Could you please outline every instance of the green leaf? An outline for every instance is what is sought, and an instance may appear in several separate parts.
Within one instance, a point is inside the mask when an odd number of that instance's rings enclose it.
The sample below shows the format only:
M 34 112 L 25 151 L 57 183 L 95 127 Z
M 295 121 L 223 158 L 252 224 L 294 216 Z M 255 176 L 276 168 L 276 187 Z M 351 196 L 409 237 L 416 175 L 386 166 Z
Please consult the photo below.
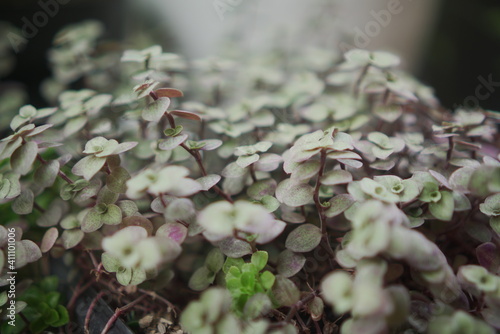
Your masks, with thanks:
M 288 278 L 293 276 L 299 272 L 303 267 L 305 265 L 306 259 L 302 254 L 293 252 L 287 249 L 279 254 L 277 262 L 277 272 L 281 275 Z
M 84 128 L 88 121 L 87 116 L 81 116 L 68 120 L 63 129 L 63 133 L 64 137 L 68 137 L 78 132 L 82 129 Z
M 43 188 L 49 187 L 53 185 L 57 177 L 59 171 L 60 165 L 57 160 L 46 161 L 48 162 L 42 165 L 36 170 L 34 175 L 34 179 L 37 185 Z
M 122 267 L 121 263 L 119 259 L 111 255 L 107 252 L 104 252 L 101 257 L 101 260 L 104 267 L 106 271 L 111 272 L 119 272 L 121 267 Z
M 59 318 L 59 315 L 56 310 L 52 309 L 48 309 L 42 315 L 46 324 L 51 325 L 54 323 L 58 322 Z
M 209 253 L 206 259 L 205 260 L 205 265 L 211 272 L 216 273 L 220 271 L 223 267 L 225 258 L 224 257 L 223 253 L 217 248 L 213 248 Z
M 111 174 L 108 175 L 106 179 L 106 185 L 109 190 L 115 193 L 125 193 L 127 188 L 126 183 L 131 177 L 127 170 L 124 168 L 119 166 L 112 169 Z
M 19 175 L 10 173 L 4 175 L 0 174 L 0 199 L 10 199 L 19 196 L 21 192 L 21 188 L 19 180 Z
M 49 327 L 46 323 L 44 318 L 42 317 L 40 317 L 30 323 L 29 328 L 32 333 L 40 333 L 44 331 L 47 327 Z
M 279 184 L 276 190 L 276 197 L 280 202 L 292 207 L 298 207 L 309 204 L 313 200 L 314 188 L 306 183 L 298 183 L 291 179 L 286 179 Z
M 231 267 L 235 267 L 239 269 L 241 269 L 244 263 L 245 263 L 243 259 L 241 258 L 234 258 L 228 257 L 225 262 L 222 268 L 223 272 L 227 274 L 229 271 Z
M 237 162 L 234 162 L 229 164 L 222 170 L 221 175 L 227 178 L 237 178 L 243 176 L 247 173 L 247 169 L 246 168 L 242 168 L 235 163 Z
M 265 251 L 258 251 L 254 253 L 253 252 L 251 259 L 251 263 L 254 264 L 258 272 L 265 268 L 266 265 L 268 260 L 268 253 Z
M 273 179 L 266 179 L 264 180 L 260 180 L 252 184 L 247 190 L 247 195 L 251 198 L 257 200 L 261 200 L 264 196 L 269 195 L 273 195 L 276 189 L 277 185 L 276 181 Z
M 310 251 L 317 247 L 321 241 L 322 235 L 321 230 L 317 226 L 310 224 L 305 224 L 300 226 L 291 232 L 288 236 L 285 243 L 286 248 L 292 251 L 301 253 Z
M 42 279 L 40 283 L 40 288 L 45 292 L 47 292 L 56 291 L 59 285 L 59 280 L 57 276 L 47 276 Z
M 115 204 L 117 204 L 121 210 L 124 217 L 127 217 L 135 215 L 139 210 L 136 203 L 130 200 L 122 200 Z
M 335 170 L 325 173 L 321 179 L 321 184 L 330 186 L 340 184 L 346 184 L 352 182 L 353 180 L 352 174 L 350 172 L 343 170 Z
M 84 158 L 80 160 L 74 165 L 72 169 L 72 173 L 79 176 L 83 176 L 85 180 L 89 181 L 97 172 L 99 172 L 106 162 L 106 158 L 104 157 L 99 158 L 92 155 Z
M 486 292 L 493 292 L 497 289 L 499 282 L 497 278 L 492 274 L 487 271 L 484 267 L 476 265 L 465 265 L 460 267 L 458 274 L 458 278 L 471 284 L 472 284 L 481 291 Z
M 179 135 L 183 130 L 183 126 L 179 125 L 178 125 L 174 128 L 170 128 L 165 130 L 164 133 L 167 137 L 174 137 Z
M 365 194 L 369 195 L 374 198 L 386 202 L 390 202 L 394 203 L 399 201 L 399 196 L 390 192 L 381 184 L 371 179 L 365 177 L 360 181 L 360 185 L 362 190 Z
M 33 210 L 34 200 L 34 196 L 33 191 L 29 189 L 24 189 L 21 193 L 12 203 L 12 210 L 17 214 L 22 215 L 26 215 L 32 212 Z
M 275 299 L 280 306 L 286 306 L 290 307 L 299 301 L 300 297 L 300 292 L 296 285 L 290 280 L 280 275 L 276 275 L 276 280 L 272 288 L 272 293 Z
M 99 204 L 103 203 L 106 204 L 112 204 L 116 202 L 119 196 L 119 194 L 110 190 L 107 186 L 104 186 L 99 192 L 98 194 L 96 203 Z
M 52 308 L 54 308 L 58 305 L 60 297 L 60 293 L 56 291 L 51 291 L 44 295 L 44 301 Z
M 60 327 L 68 323 L 69 321 L 69 314 L 66 308 L 62 305 L 57 305 L 55 309 L 57 312 L 59 316 L 59 320 L 53 323 L 52 324 L 53 327 Z
M 199 143 L 197 146 L 197 147 L 201 147 L 200 149 L 204 151 L 209 151 L 214 150 L 220 147 L 223 143 L 221 140 L 215 139 L 208 139 L 198 142 Z
M 7 291 L 4 291 L 0 293 L 0 307 L 6 304 L 8 300 L 7 293 Z M 3 257 L 3 252 L 1 254 Z
M 236 163 L 239 167 L 244 168 L 245 168 L 258 161 L 259 159 L 259 155 L 257 154 L 252 154 L 254 155 L 246 156 L 240 156 L 236 161 Z
M 21 175 L 25 175 L 29 173 L 38 153 L 38 145 L 34 142 L 30 141 L 25 143 L 14 151 L 11 157 L 11 162 L 10 160 L 12 170 L 16 173 Z
M 280 204 L 278 200 L 274 197 L 273 196 L 265 195 L 260 201 L 261 204 L 266 208 L 268 212 L 273 212 L 275 211 L 279 208 Z
M 452 192 L 446 191 L 440 191 L 440 200 L 436 202 L 429 203 L 429 210 L 432 215 L 436 218 L 440 220 L 446 221 L 450 221 L 452 218 L 455 206 Z
M 136 269 L 132 269 L 131 275 L 131 279 L 129 284 L 127 285 L 138 285 L 145 281 L 147 279 L 145 270 L 140 268 L 134 268 Z
M 40 250 L 44 253 L 48 252 L 53 246 L 55 243 L 59 235 L 58 230 L 57 228 L 53 227 L 46 231 L 42 239 L 40 247 Z
M 489 223 L 492 229 L 499 235 L 500 235 L 500 217 L 496 216 L 498 217 L 491 217 Z
M 177 147 L 183 143 L 188 139 L 188 135 L 186 134 L 182 134 L 180 135 L 170 136 L 170 137 L 164 140 L 159 141 L 158 146 L 159 149 L 164 150 L 172 150 Z
M 251 272 L 246 272 L 242 274 L 240 280 L 243 288 L 244 287 L 248 291 L 252 291 L 254 290 L 255 282 L 255 273 Z
M 239 258 L 245 255 L 252 253 L 252 249 L 249 243 L 232 237 L 230 237 L 221 241 L 217 244 L 223 253 L 225 255 L 231 258 Z
M 273 274 L 269 271 L 264 271 L 260 276 L 260 282 L 265 290 L 270 290 L 273 286 L 275 282 L 276 278 L 274 274 Z
M 354 198 L 351 195 L 347 194 L 341 194 L 334 197 L 329 201 L 330 205 L 326 211 L 325 210 L 325 215 L 329 218 L 331 218 L 337 216 L 342 213 L 354 204 L 355 202 Z
M 221 179 L 221 175 L 211 174 L 197 179 L 196 180 L 201 186 L 203 191 L 207 191 L 217 184 Z
M 108 206 L 107 204 L 107 211 L 102 215 L 102 219 L 104 223 L 104 224 L 111 225 L 117 225 L 121 223 L 122 221 L 122 215 L 121 210 L 117 205 L 113 204 L 109 204 Z
M 81 230 L 86 233 L 94 232 L 95 231 L 102 227 L 104 223 L 103 218 L 103 214 L 97 211 L 98 210 L 94 207 L 86 214 L 82 222 L 81 226 Z
M 310 160 L 312 161 L 307 161 L 300 164 L 293 170 L 291 178 L 299 181 L 308 180 L 314 176 L 317 175 L 320 169 L 320 162 L 316 160 Z
M 481 212 L 488 216 L 500 216 L 500 193 L 489 196 L 485 199 L 484 203 L 480 204 L 480 208 L 479 206 Z
M 142 112 L 142 118 L 147 121 L 154 122 L 158 122 L 162 117 L 167 110 L 170 104 L 170 99 L 166 97 L 163 97 L 159 98 L 155 101 L 149 104 Z
M 71 229 L 76 228 L 80 226 L 80 222 L 79 221 L 75 215 L 67 215 L 61 220 L 60 225 L 63 229 Z
M 79 229 L 73 229 L 71 230 L 66 230 L 62 232 L 61 238 L 63 245 L 64 249 L 70 249 L 74 247 L 80 243 L 83 239 L 85 235 L 83 231 Z
M 208 268 L 204 266 L 199 268 L 193 273 L 188 283 L 189 288 L 196 291 L 200 291 L 204 290 L 211 284 L 212 284 L 215 278 L 215 273 L 208 269 Z
M 120 270 L 116 272 L 116 277 L 119 283 L 125 286 L 129 285 L 131 281 L 132 277 L 132 270 L 133 269 L 120 267 L 119 269 Z

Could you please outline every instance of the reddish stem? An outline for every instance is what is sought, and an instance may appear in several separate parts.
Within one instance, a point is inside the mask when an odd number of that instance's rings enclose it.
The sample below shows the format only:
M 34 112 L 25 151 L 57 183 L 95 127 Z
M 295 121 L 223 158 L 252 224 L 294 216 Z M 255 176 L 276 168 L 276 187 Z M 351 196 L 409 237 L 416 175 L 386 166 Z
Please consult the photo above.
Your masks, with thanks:
M 135 300 L 124 306 L 116 309 L 114 314 L 113 315 L 108 321 L 105 327 L 102 331 L 101 334 L 106 334 L 111 329 L 118 318 L 123 314 L 146 298 L 148 295 L 145 294 Z
M 98 301 L 104 294 L 104 293 L 102 290 L 93 300 L 90 305 L 87 312 L 84 323 L 84 329 L 85 333 L 90 333 L 89 328 L 90 320 L 93 310 L 95 307 Z

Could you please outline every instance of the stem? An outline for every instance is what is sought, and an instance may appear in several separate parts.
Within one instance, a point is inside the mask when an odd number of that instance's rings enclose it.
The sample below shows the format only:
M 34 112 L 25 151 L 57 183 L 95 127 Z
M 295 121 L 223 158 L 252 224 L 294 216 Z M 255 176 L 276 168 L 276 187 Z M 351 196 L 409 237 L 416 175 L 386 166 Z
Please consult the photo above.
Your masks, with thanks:
M 208 175 L 204 166 L 202 160 L 201 156 L 198 150 L 193 150 L 189 148 L 183 143 L 180 146 L 185 149 L 188 153 L 194 157 L 200 169 L 203 176 L 207 176 Z M 220 195 L 226 200 L 231 203 L 235 203 L 228 194 L 224 193 L 224 191 L 216 185 L 211 187 Z M 165 110 L 165 114 L 169 122 L 170 127 L 175 129 L 176 125 L 175 120 L 173 116 Z M 151 92 L 150 95 L 156 101 L 158 98 L 155 92 Z
M 290 322 L 291 320 L 298 310 L 305 306 L 308 302 L 312 301 L 316 296 L 317 295 L 316 291 L 313 291 L 313 292 L 309 294 L 302 299 L 300 300 L 292 306 L 285 320 L 286 322 Z
M 203 176 L 207 176 L 208 174 L 203 164 L 203 162 L 200 154 L 198 150 L 193 150 L 189 148 L 183 143 L 180 146 L 186 150 L 189 154 L 195 158 L 196 162 L 198 165 Z M 235 203 L 234 202 L 230 196 L 230 195 L 226 194 L 221 188 L 216 185 L 215 185 L 211 188 L 213 189 L 227 201 L 231 203 Z
M 69 302 L 67 303 L 66 308 L 68 309 L 69 313 L 72 313 L 73 308 L 76 301 L 81 294 L 91 286 L 91 285 L 95 282 L 91 280 L 82 287 L 80 287 L 83 280 L 78 284 L 78 285 Z
M 325 166 L 326 164 L 326 152 L 327 151 L 323 150 L 321 152 L 320 169 L 317 177 L 316 184 L 313 197 L 319 216 L 320 220 L 320 226 L 323 233 L 326 233 L 326 224 L 325 222 L 326 218 L 324 214 L 324 208 L 321 204 L 319 196 L 319 192 L 321 184 L 321 179 L 323 175 Z
M 254 167 L 252 163 L 249 167 L 250 174 L 253 181 L 253 182 L 257 182 L 257 180 Z
M 142 295 L 142 296 L 122 307 L 116 309 L 114 314 L 113 315 L 108 321 L 105 327 L 102 331 L 101 334 L 106 334 L 112 327 L 118 318 L 120 316 L 125 313 L 131 308 L 133 307 L 147 297 L 149 295 Z
M 29 327 L 30 323 L 30 322 L 22 312 L 20 312 L 18 313 L 21 318 L 22 318 L 25 323 L 26 323 L 27 327 Z
M 177 316 L 177 311 L 179 311 L 179 309 L 173 304 L 169 301 L 163 297 L 155 293 L 156 292 L 149 291 L 142 289 L 139 288 L 138 291 L 153 298 L 153 300 L 157 299 L 164 303 L 165 304 L 174 311 L 174 312 Z
M 361 83 L 363 79 L 366 75 L 370 67 L 370 64 L 367 64 L 363 69 L 360 75 L 355 84 L 354 91 L 355 98 L 356 98 L 360 95 L 359 94 Z
M 60 177 L 69 184 L 73 184 L 73 182 L 65 173 L 60 170 L 58 172 L 58 176 Z M 43 165 L 47 164 L 47 161 L 46 161 L 42 158 L 40 154 L 37 154 L 37 160 L 41 162 Z
M 33 202 L 33 207 L 37 210 L 43 214 L 44 212 L 45 214 L 45 209 L 44 209 L 39 205 L 35 202 Z
M 104 291 L 101 291 L 92 301 L 87 311 L 84 323 L 84 332 L 86 333 L 90 333 L 89 329 L 90 319 L 94 308 L 99 300 L 104 295 Z
M 451 158 L 454 148 L 454 142 L 453 137 L 448 137 L 449 149 L 448 147 L 447 156 L 447 162 L 449 162 Z
M 252 252 L 253 253 L 257 252 L 258 250 L 256 246 L 256 245 L 255 241 L 250 242 L 244 238 L 239 236 L 238 232 L 240 231 L 236 230 L 235 230 L 233 234 L 233 237 L 238 240 L 243 241 L 247 243 L 251 246 Z

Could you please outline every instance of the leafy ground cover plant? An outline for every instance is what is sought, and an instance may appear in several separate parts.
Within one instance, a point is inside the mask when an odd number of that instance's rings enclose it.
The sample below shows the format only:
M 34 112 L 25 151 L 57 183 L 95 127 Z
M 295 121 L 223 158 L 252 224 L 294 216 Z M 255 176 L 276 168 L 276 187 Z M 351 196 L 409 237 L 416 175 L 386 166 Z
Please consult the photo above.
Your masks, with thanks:
M 245 67 L 226 59 L 207 59 L 190 63 L 158 46 L 109 54 L 99 39 L 100 25 L 92 21 L 61 31 L 50 54 L 55 76 L 46 81 L 45 94 L 52 108 L 19 105 L 0 144 L 0 211 L 3 219 L 0 234 L 1 285 L 9 287 L 10 245 L 15 245 L 15 269 L 19 271 L 16 327 L 2 325 L 2 333 L 18 333 L 27 328 L 33 332 L 66 325 L 79 295 L 92 285 L 100 292 L 95 299 L 104 298 L 118 310 L 102 331 L 106 334 L 121 315 L 136 332 L 247 333 L 493 333 L 500 328 L 500 208 L 499 115 L 490 110 L 443 110 L 430 89 L 396 68 L 400 59 L 389 53 L 352 50 L 342 55 L 326 50 L 303 50 L 283 61 L 278 52 L 247 59 Z M 63 307 L 53 279 L 46 278 L 51 259 L 62 257 L 80 279 L 71 298 Z M 9 298 L 5 290 L 0 296 L 3 317 L 8 313 Z M 92 328 L 93 306 L 89 307 L 84 329 Z

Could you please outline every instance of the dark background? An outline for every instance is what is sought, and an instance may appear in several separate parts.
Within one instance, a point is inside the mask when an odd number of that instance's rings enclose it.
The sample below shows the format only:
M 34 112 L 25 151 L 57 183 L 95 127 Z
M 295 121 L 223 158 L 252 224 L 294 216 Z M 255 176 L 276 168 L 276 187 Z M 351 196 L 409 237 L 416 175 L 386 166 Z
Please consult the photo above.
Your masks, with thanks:
M 490 75 L 494 81 L 500 83 L 500 4 L 498 0 L 445 0 L 440 13 L 438 22 L 425 52 L 421 70 L 415 74 L 420 80 L 436 89 L 436 95 L 446 107 L 451 108 L 461 105 L 468 96 L 474 96 L 477 86 L 481 84 L 479 77 L 487 79 Z M 158 25 L 161 20 L 154 19 L 155 14 L 139 6 L 133 6 L 130 1 L 118 0 L 71 0 L 66 4 L 60 6 L 59 13 L 49 20 L 47 25 L 40 29 L 39 33 L 27 43 L 26 48 L 17 55 L 17 66 L 8 76 L 0 81 L 0 91 L 8 82 L 20 82 L 27 88 L 30 98 L 30 102 L 40 107 L 45 103 L 39 94 L 39 83 L 50 74 L 45 55 L 51 44 L 53 35 L 65 25 L 89 19 L 96 19 L 104 23 L 106 27 L 105 38 L 119 41 L 135 30 L 142 29 L 153 36 L 157 34 L 166 51 L 175 51 L 176 41 L 173 37 L 166 37 L 164 29 Z M 31 19 L 40 8 L 37 1 L 19 0 L 1 0 L 0 5 L 0 21 L 7 21 L 21 29 L 23 16 Z M 500 110 L 500 86 L 488 98 L 480 101 L 480 105 L 485 109 Z

